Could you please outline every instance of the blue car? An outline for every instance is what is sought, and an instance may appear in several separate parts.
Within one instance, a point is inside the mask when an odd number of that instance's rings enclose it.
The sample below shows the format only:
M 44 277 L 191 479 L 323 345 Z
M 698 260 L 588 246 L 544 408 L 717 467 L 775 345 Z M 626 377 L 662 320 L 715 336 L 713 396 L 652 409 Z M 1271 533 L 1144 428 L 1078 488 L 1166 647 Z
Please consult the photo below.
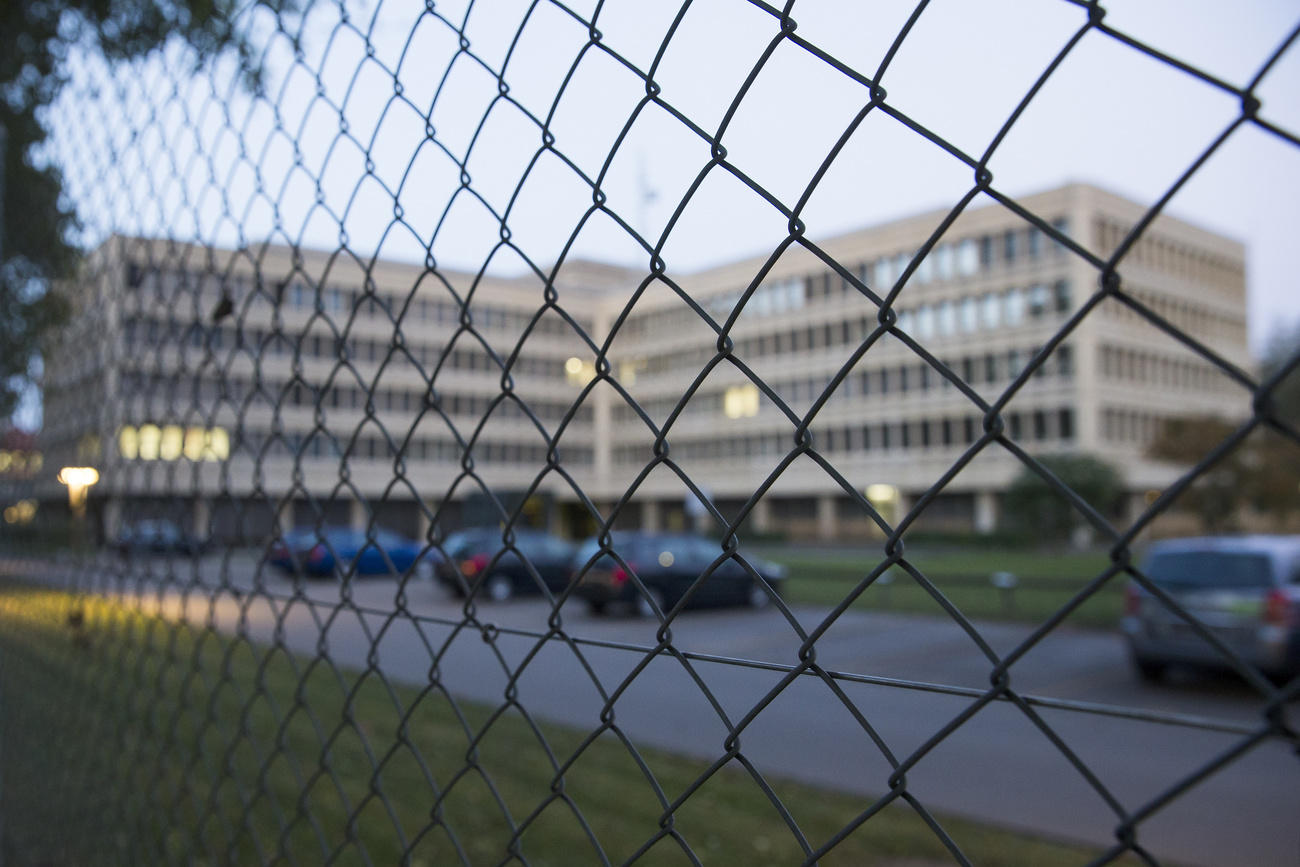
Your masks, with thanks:
M 436 550 L 424 552 L 425 544 L 388 530 L 376 529 L 369 534 L 363 529 L 337 527 L 313 528 L 294 528 L 271 545 L 268 560 L 272 565 L 289 574 L 301 574 L 312 577 L 327 577 L 335 574 L 378 575 L 399 576 L 415 568 L 424 576 L 431 576 L 436 562 L 441 559 Z

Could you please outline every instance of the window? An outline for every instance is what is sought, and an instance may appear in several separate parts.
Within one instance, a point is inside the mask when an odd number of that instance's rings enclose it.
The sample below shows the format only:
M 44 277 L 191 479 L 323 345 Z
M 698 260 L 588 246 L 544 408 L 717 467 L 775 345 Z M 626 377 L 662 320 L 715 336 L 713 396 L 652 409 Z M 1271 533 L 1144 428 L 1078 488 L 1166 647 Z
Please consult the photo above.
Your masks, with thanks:
M 1018 325 L 1023 321 L 1025 314 L 1025 307 L 1026 299 L 1022 289 L 1013 288 L 1007 290 L 1004 296 L 1004 311 L 1006 324 L 1010 326 Z
M 990 292 L 981 297 L 980 306 L 982 327 L 989 329 L 995 329 L 1001 324 L 1002 316 L 1002 309 L 1001 300 L 997 293 Z
M 726 418 L 736 419 L 755 416 L 758 412 L 759 402 L 759 394 L 757 386 L 752 383 L 747 383 L 742 385 L 734 386 L 727 388 L 723 396 L 723 411 Z
M 944 300 L 938 304 L 936 314 L 936 324 L 938 334 L 945 336 L 954 334 L 956 330 L 956 317 L 953 302 Z
M 916 315 L 916 332 L 917 336 L 923 339 L 933 336 L 935 329 L 935 315 L 934 308 L 929 305 L 924 305 L 917 310 Z
M 1007 230 L 1003 236 L 1003 258 L 1008 263 L 1012 263 L 1017 259 L 1018 253 L 1018 232 L 1015 230 Z
M 1059 217 L 1051 221 L 1052 228 L 1062 235 L 1066 237 L 1070 236 L 1068 219 L 1064 217 Z M 1055 251 L 1063 251 L 1066 247 L 1059 241 L 1053 240 L 1053 246 Z
M 1072 376 L 1074 365 L 1073 355 L 1071 346 L 1067 344 L 1063 344 L 1058 347 L 1055 353 L 1056 357 L 1057 375 L 1064 378 Z
M 910 334 L 913 330 L 915 325 L 915 318 L 911 310 L 899 310 L 897 313 L 897 327 Z
M 1072 409 L 1068 408 L 1058 410 L 1057 429 L 1058 437 L 1063 440 L 1073 439 L 1074 435 L 1074 418 Z
M 1035 410 L 1032 415 L 1033 429 L 1033 436 L 1035 440 L 1043 440 L 1047 438 L 1047 416 L 1045 412 L 1041 410 Z
M 924 284 L 931 282 L 934 278 L 935 272 L 934 249 L 925 258 L 921 259 L 915 272 L 915 278 L 919 283 Z
M 1021 355 L 1019 349 L 1012 349 L 1007 352 L 1007 375 L 1010 377 L 1017 377 L 1021 372 L 1022 368 Z
M 932 255 L 936 279 L 945 281 L 954 278 L 954 252 L 952 246 L 948 244 L 942 244 L 935 248 Z
M 961 331 L 967 333 L 976 332 L 978 325 L 977 301 L 973 296 L 967 296 L 959 302 L 958 322 Z
M 980 236 L 978 243 L 979 255 L 979 262 L 982 268 L 989 268 L 993 263 L 993 241 L 992 237 L 988 235 Z
M 957 245 L 955 257 L 955 271 L 960 276 L 970 276 L 978 271 L 980 264 L 980 257 L 978 248 L 974 239 L 965 239 Z
M 886 290 L 892 287 L 897 275 L 893 272 L 892 261 L 889 257 L 883 257 L 875 263 L 874 270 L 875 288 L 879 290 Z
M 1056 312 L 1061 313 L 1068 312 L 1071 308 L 1071 298 L 1070 285 L 1068 281 L 1062 280 L 1056 282 L 1053 287 L 1055 306 Z
M 1036 284 L 1029 288 L 1028 300 L 1029 315 L 1033 318 L 1040 318 L 1045 315 L 1049 308 L 1049 291 L 1047 286 L 1043 284 Z
M 1041 244 L 1042 240 L 1041 231 L 1036 227 L 1031 227 L 1028 232 L 1027 239 L 1027 255 L 1031 258 L 1037 258 L 1041 252 Z

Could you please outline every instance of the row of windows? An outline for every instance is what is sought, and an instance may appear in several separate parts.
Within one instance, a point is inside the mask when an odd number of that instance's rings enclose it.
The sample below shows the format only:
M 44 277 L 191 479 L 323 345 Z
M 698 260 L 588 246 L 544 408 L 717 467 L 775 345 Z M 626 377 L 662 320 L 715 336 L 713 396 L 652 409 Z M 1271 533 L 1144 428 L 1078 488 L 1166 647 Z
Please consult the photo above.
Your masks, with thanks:
M 1051 286 L 1042 284 L 927 304 L 898 310 L 898 326 L 920 340 L 1016 326 L 1067 313 L 1071 308 L 1070 284 L 1062 279 Z M 735 352 L 743 358 L 806 352 L 858 343 L 879 324 L 875 316 L 862 316 L 855 319 L 846 319 L 744 338 L 736 341 Z M 716 354 L 712 345 L 695 349 L 645 358 L 644 371 L 653 374 L 684 367 L 701 367 Z
M 813 447 L 825 454 L 861 454 L 876 451 L 963 447 L 971 445 L 983 434 L 983 420 L 976 415 L 827 428 L 814 433 Z M 795 446 L 790 434 L 758 434 L 677 442 L 670 439 L 670 457 L 708 460 L 762 456 L 775 457 L 789 452 Z M 1061 442 L 1072 441 L 1075 435 L 1075 416 L 1071 407 L 1003 413 L 1007 434 L 1014 440 L 1042 442 L 1054 441 Z M 623 464 L 642 464 L 652 458 L 652 447 L 648 441 L 635 444 L 616 446 L 613 460 Z
M 1223 375 L 1213 366 L 1203 361 L 1174 359 L 1151 353 L 1107 345 L 1101 345 L 1098 360 L 1100 371 L 1104 377 L 1167 387 L 1205 391 L 1213 389 L 1224 382 Z
M 1162 431 L 1165 417 L 1145 411 L 1107 407 L 1103 407 L 1100 418 L 1101 434 L 1104 439 L 1114 442 L 1145 446 L 1152 442 Z
M 1246 332 L 1244 318 L 1237 316 L 1228 316 L 1212 311 L 1206 306 L 1150 290 L 1125 288 L 1128 295 L 1161 318 L 1185 332 L 1202 339 L 1244 341 Z M 1146 322 L 1145 318 L 1125 304 L 1107 303 L 1103 308 L 1110 317 L 1132 322 Z
M 152 319 L 129 319 L 123 323 L 124 352 L 132 353 L 139 339 L 146 349 L 157 348 L 162 341 L 185 342 L 196 348 L 206 345 L 215 351 L 227 346 L 236 351 L 244 350 L 259 357 L 291 357 L 299 347 L 305 357 L 337 359 L 345 347 L 350 361 L 376 362 L 385 359 L 390 351 L 390 343 L 385 340 L 350 338 L 343 344 L 331 335 L 316 334 L 307 336 L 268 332 L 261 329 L 241 330 L 206 327 L 197 323 L 183 329 L 179 323 L 165 323 Z M 500 374 L 501 368 L 471 338 L 461 344 L 466 347 L 452 350 L 444 365 L 453 369 L 489 371 Z M 512 374 L 560 379 L 565 377 L 564 361 L 520 354 L 511 368 Z M 443 359 L 445 347 L 428 343 L 407 344 L 406 350 L 428 371 Z M 393 350 L 394 359 L 405 358 L 402 350 Z
M 245 433 L 235 447 L 250 456 L 263 457 L 291 457 L 299 454 L 307 458 L 327 458 L 332 462 L 337 461 L 348 444 L 346 437 L 337 441 L 323 435 L 287 435 L 274 438 L 261 433 Z M 548 449 L 545 443 L 537 442 L 521 443 L 479 439 L 474 445 L 471 453 L 475 463 L 528 465 L 537 466 L 547 462 Z M 408 442 L 402 454 L 404 461 L 427 461 L 459 465 L 465 452 L 459 442 L 443 438 L 416 438 Z M 362 436 L 352 445 L 351 458 L 367 460 L 393 460 L 395 453 L 386 440 L 376 436 Z M 590 465 L 594 460 L 592 447 L 561 445 L 556 451 L 561 463 L 569 465 Z
M 928 364 L 917 362 L 855 371 L 844 380 L 836 394 L 848 397 L 917 393 L 954 389 L 950 380 Z M 1006 383 L 1020 375 L 1040 347 L 1030 347 L 943 360 L 945 364 L 970 385 L 989 385 Z M 721 413 L 733 418 L 756 415 L 759 402 L 756 385 L 738 387 L 753 389 L 752 412 L 744 408 L 733 412 L 727 401 L 736 402 L 735 388 L 719 392 L 701 392 L 684 408 L 683 417 Z M 776 392 L 795 404 L 815 400 L 826 386 L 826 381 L 813 377 L 799 379 L 771 380 L 769 384 Z M 1035 370 L 1034 377 L 1041 379 L 1051 377 L 1069 381 L 1073 376 L 1075 367 L 1073 350 L 1071 344 L 1062 344 Z M 642 400 L 641 405 L 652 418 L 664 419 L 679 402 L 673 398 Z M 615 406 L 614 417 L 620 421 L 629 421 L 637 416 L 626 403 Z
M 296 308 L 322 310 L 329 313 L 358 310 L 362 315 L 396 318 L 406 303 L 410 293 L 386 294 L 367 282 L 370 291 L 334 287 L 314 288 L 301 279 L 276 281 L 273 294 L 281 304 Z M 229 278 L 214 272 L 167 269 L 131 262 L 126 267 L 127 288 L 151 290 L 157 294 L 181 289 L 189 293 L 208 289 L 225 291 L 236 303 L 252 291 L 254 283 L 245 277 Z M 528 325 L 536 311 L 522 311 L 473 301 L 468 308 L 475 327 L 504 328 L 520 331 Z M 410 302 L 406 322 L 415 321 L 460 324 L 463 307 L 455 301 L 418 298 Z M 534 332 L 554 336 L 570 336 L 573 328 L 558 316 L 547 315 L 537 322 Z M 588 333 L 592 325 L 591 320 L 581 317 L 573 318 Z
M 121 381 L 121 395 L 128 400 L 137 396 L 162 401 L 193 396 L 196 408 L 211 409 L 219 400 L 242 408 L 249 396 L 254 394 L 253 383 L 241 379 L 199 380 L 197 396 L 193 392 L 194 380 L 189 378 L 170 380 L 137 373 L 125 373 Z M 319 397 L 315 387 L 296 384 L 286 391 L 285 383 L 263 382 L 261 389 L 268 402 L 283 406 L 316 407 L 318 399 L 325 408 L 365 409 L 368 392 L 356 386 L 334 385 Z M 380 388 L 370 392 L 376 411 L 416 412 L 422 407 L 426 392 L 407 389 Z M 494 397 L 483 395 L 439 392 L 440 408 L 449 415 L 482 417 L 487 411 Z M 543 421 L 558 422 L 572 409 L 572 402 L 526 399 L 525 403 L 530 411 Z M 504 400 L 493 412 L 493 418 L 525 418 L 525 413 L 515 400 Z M 585 403 L 575 412 L 575 421 L 589 424 L 592 419 L 592 407 Z
M 1050 246 L 1058 255 L 1065 249 L 1058 243 L 1048 243 L 1040 229 L 1030 226 L 938 244 L 917 265 L 908 285 L 924 285 L 934 282 L 943 283 L 971 276 L 995 266 L 1040 259 Z M 758 287 L 747 303 L 745 313 L 756 316 L 777 315 L 804 307 L 807 301 L 831 298 L 855 291 L 853 285 L 836 271 L 825 271 L 799 278 L 786 278 Z M 883 293 L 889 290 L 915 258 L 916 251 L 895 253 L 845 267 L 858 281 Z M 696 316 L 692 310 L 683 309 L 656 312 L 632 318 L 625 325 L 629 333 L 640 334 L 674 328 Z M 744 293 L 737 291 L 704 299 L 701 305 L 716 317 L 726 318 Z M 1051 225 L 1062 234 L 1068 233 L 1068 221 L 1059 217 Z
M 1243 284 L 1244 268 L 1241 262 L 1181 243 L 1149 229 L 1130 249 L 1122 262 L 1136 262 L 1178 277 L 1215 286 L 1236 288 Z M 1104 218 L 1097 218 L 1095 229 L 1100 247 L 1105 255 L 1111 255 L 1132 228 Z

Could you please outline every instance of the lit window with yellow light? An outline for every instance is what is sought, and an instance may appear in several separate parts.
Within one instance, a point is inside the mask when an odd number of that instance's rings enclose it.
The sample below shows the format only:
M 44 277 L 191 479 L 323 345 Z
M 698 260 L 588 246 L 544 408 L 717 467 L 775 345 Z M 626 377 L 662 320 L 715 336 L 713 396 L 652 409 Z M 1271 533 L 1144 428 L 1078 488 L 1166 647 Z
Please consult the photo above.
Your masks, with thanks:
M 756 385 L 749 383 L 742 385 L 729 387 L 725 391 L 723 397 L 723 411 L 727 418 L 735 419 L 757 416 L 759 405 L 759 392 Z

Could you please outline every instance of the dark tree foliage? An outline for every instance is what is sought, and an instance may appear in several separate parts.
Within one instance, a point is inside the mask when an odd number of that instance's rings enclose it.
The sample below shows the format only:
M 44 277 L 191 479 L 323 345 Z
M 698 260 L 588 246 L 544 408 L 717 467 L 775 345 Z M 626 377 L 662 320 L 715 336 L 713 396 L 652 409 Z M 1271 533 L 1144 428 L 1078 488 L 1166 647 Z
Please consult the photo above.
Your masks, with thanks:
M 174 37 L 189 44 L 201 59 L 224 50 L 238 51 L 246 69 L 255 69 L 250 46 L 230 22 L 235 0 L 5 0 L 0 3 L 0 138 L 4 156 L 0 164 L 0 422 L 10 417 L 21 394 L 30 386 L 41 335 L 66 315 L 67 303 L 55 287 L 74 273 L 79 257 L 70 237 L 77 219 L 62 195 L 62 178 L 57 168 L 39 161 L 35 154 L 46 136 L 40 112 L 57 98 L 65 80 L 63 63 L 72 50 L 98 50 L 109 60 L 122 61 L 142 57 Z
M 1218 533 L 1235 528 L 1238 514 L 1246 493 L 1244 481 L 1249 465 L 1247 449 L 1240 447 L 1223 456 L 1179 496 L 1177 507 L 1196 514 L 1207 532 Z M 1232 435 L 1239 426 L 1216 416 L 1190 416 L 1167 420 L 1147 450 L 1148 457 L 1190 468 L 1204 459 Z
M 1288 328 L 1282 328 L 1275 332 L 1266 351 L 1262 369 L 1264 381 L 1270 383 L 1275 375 L 1280 374 L 1280 378 L 1268 393 L 1275 418 L 1293 428 L 1300 428 L 1300 322 Z
M 1083 525 L 1084 519 L 1080 512 L 1037 473 L 1026 467 L 1013 480 L 1005 496 L 1005 507 L 1008 524 L 1018 531 L 1028 533 L 1043 541 L 1059 542 L 1068 539 L 1074 528 Z M 1096 457 L 1084 454 L 1043 456 L 1037 459 L 1043 466 L 1102 515 L 1109 515 L 1113 513 L 1124 491 L 1124 484 L 1120 474 L 1113 466 Z

